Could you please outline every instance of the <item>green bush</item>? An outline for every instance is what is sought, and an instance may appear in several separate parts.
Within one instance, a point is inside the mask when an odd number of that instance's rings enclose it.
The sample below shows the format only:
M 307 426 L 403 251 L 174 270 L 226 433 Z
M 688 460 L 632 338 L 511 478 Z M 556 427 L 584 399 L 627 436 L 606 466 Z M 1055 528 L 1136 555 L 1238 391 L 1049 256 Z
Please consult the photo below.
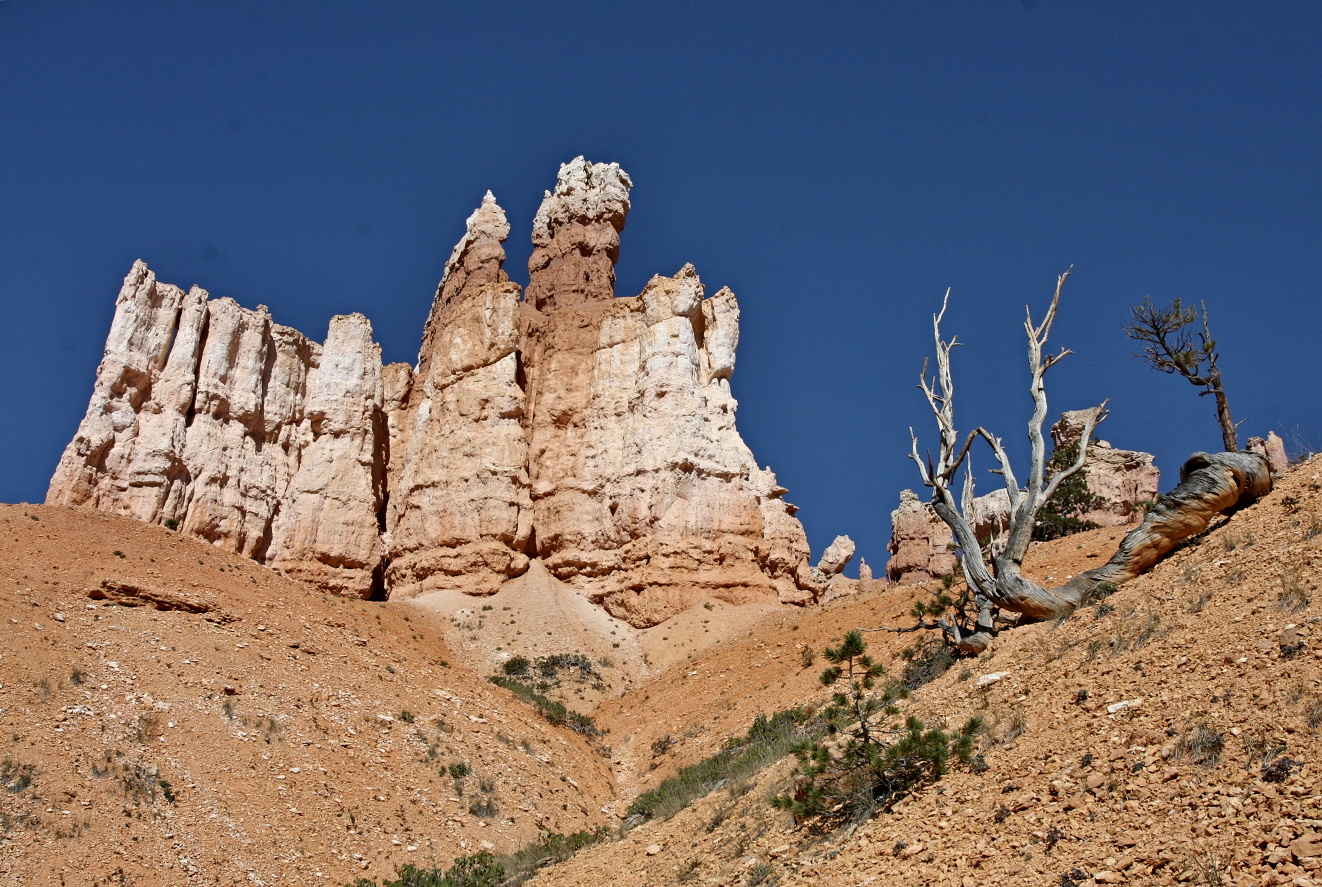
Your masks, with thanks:
M 525 657 L 520 655 L 516 655 L 505 661 L 501 667 L 504 674 L 511 676 L 519 676 L 526 675 L 531 665 L 530 661 Z
M 929 683 L 949 669 L 957 660 L 957 652 L 942 640 L 929 640 L 912 647 L 906 648 L 901 655 L 905 662 L 899 681 L 909 690 L 915 690 Z
M 727 740 L 725 748 L 711 757 L 682 769 L 655 788 L 638 796 L 629 807 L 628 815 L 640 815 L 648 819 L 669 817 L 683 809 L 694 800 L 724 785 L 748 776 L 789 753 L 795 744 L 810 735 L 812 716 L 807 709 L 795 708 L 780 712 L 769 718 L 759 714 L 744 736 Z
M 499 859 L 506 872 L 504 884 L 513 887 L 532 877 L 538 869 L 566 860 L 580 849 L 605 840 L 613 834 L 609 827 L 603 826 L 593 831 L 582 831 L 567 835 L 556 833 L 549 833 L 537 841 Z
M 419 869 L 408 863 L 396 867 L 396 879 L 383 881 L 379 886 L 376 881 L 360 878 L 345 887 L 500 887 L 505 876 L 504 866 L 491 854 L 485 851 L 474 855 L 455 859 L 450 869 L 442 874 L 439 868 Z
M 951 753 L 966 762 L 972 754 L 972 740 L 982 727 L 975 718 L 953 737 L 910 716 L 901 727 L 888 721 L 898 713 L 892 702 L 907 691 L 898 681 L 878 690 L 877 684 L 885 669 L 868 656 L 861 632 L 850 631 L 838 647 L 825 649 L 824 656 L 832 663 L 819 678 L 824 686 L 835 688 L 830 703 L 820 714 L 826 734 L 797 743 L 792 750 L 799 760 L 793 792 L 773 798 L 773 806 L 790 811 L 798 820 L 816 818 L 826 828 L 861 819 L 879 808 L 885 809 L 916 787 L 939 779 L 946 771 Z
M 521 699 L 537 708 L 544 718 L 555 725 L 568 727 L 575 732 L 588 737 L 595 737 L 602 734 L 591 717 L 568 709 L 563 703 L 548 698 L 527 685 L 505 675 L 496 675 L 489 678 L 491 682 L 515 693 Z
M 1091 493 L 1086 483 L 1087 465 L 1061 483 L 1051 497 L 1043 505 L 1034 524 L 1032 538 L 1037 541 L 1045 541 L 1059 538 L 1086 530 L 1099 528 L 1099 524 L 1079 518 L 1083 513 L 1106 504 L 1106 500 Z M 1078 457 L 1079 443 L 1075 442 L 1052 452 L 1045 465 L 1048 477 L 1071 466 Z
M 613 832 L 604 826 L 594 831 L 582 831 L 568 835 L 550 833 L 512 853 L 498 857 L 486 852 L 455 859 L 450 869 L 443 873 L 439 868 L 419 869 L 408 863 L 396 868 L 396 879 L 383 881 L 379 886 L 375 881 L 360 878 L 345 887 L 516 887 L 530 878 L 540 869 L 567 859 L 580 849 L 607 839 Z

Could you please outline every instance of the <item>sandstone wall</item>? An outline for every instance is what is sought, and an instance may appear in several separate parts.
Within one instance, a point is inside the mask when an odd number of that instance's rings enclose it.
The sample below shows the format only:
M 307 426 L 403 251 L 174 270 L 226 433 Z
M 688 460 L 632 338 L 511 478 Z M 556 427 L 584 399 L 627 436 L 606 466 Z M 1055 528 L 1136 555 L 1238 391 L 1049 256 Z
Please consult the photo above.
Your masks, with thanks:
M 630 180 L 618 165 L 566 163 L 535 217 L 526 297 L 502 269 L 509 224 L 490 193 L 471 217 L 436 290 L 416 366 L 383 365 L 369 325 L 361 315 L 334 318 L 324 346 L 271 321 L 268 312 L 160 283 L 141 261 L 124 283 L 87 415 L 51 481 L 48 503 L 93 506 L 153 522 L 178 521 L 180 530 L 257 559 L 336 593 L 409 597 L 441 588 L 489 594 L 539 556 L 551 572 L 636 625 L 656 624 L 710 595 L 736 603 L 760 598 L 800 603 L 815 599 L 826 583 L 809 568 L 806 536 L 773 473 L 757 464 L 735 427 L 736 403 L 729 388 L 738 342 L 739 303 L 727 288 L 709 297 L 693 266 L 651 280 L 637 297 L 615 298 L 614 266 L 629 206 Z
M 380 352 L 371 341 L 370 324 L 360 315 L 334 318 L 325 349 L 291 328 L 273 324 L 264 305 L 250 312 L 229 299 L 209 300 L 206 291 L 161 284 L 140 260 L 125 278 L 88 411 L 60 461 L 48 490 L 47 504 L 90 506 L 151 522 L 177 524 L 180 530 L 263 562 L 271 556 L 310 565 L 305 577 L 334 592 L 370 595 L 382 552 L 376 528 L 384 456 L 375 427 L 381 420 Z M 323 365 L 329 374 L 319 388 L 316 381 Z
M 502 244 L 510 230 L 504 214 L 489 191 L 481 207 L 469 218 L 465 235 L 455 248 L 433 302 L 409 394 L 391 413 L 391 422 L 402 429 L 391 443 L 400 448 L 391 466 L 387 578 L 392 597 L 407 597 L 442 588 L 456 588 L 474 593 L 493 593 L 505 579 L 523 573 L 528 564 L 526 549 L 533 522 L 527 466 L 527 439 L 522 423 L 525 398 L 520 382 L 518 313 L 520 290 L 501 269 L 505 256 Z

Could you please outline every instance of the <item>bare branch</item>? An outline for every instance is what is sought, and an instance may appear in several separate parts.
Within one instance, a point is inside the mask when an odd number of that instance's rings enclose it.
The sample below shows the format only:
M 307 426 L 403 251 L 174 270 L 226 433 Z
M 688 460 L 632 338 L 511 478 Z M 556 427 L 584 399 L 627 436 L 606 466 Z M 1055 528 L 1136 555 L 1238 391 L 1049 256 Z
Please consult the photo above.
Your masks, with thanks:
M 1102 402 L 1099 406 L 1088 412 L 1081 435 L 1077 456 L 1073 464 L 1059 471 L 1049 479 L 1043 491 L 1043 501 L 1049 500 L 1062 482 L 1082 469 L 1086 461 L 1087 453 L 1095 427 L 1106 419 L 1110 415 L 1106 408 L 1109 399 Z

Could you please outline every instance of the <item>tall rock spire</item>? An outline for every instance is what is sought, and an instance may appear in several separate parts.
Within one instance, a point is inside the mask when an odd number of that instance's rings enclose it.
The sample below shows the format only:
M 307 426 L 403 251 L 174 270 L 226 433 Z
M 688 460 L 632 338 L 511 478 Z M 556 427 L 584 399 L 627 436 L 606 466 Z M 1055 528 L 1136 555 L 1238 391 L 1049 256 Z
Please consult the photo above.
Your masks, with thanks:
M 771 472 L 760 470 L 734 426 L 736 404 L 729 387 L 738 339 L 738 305 L 728 288 L 709 298 L 694 268 L 687 264 L 673 277 L 654 277 L 639 296 L 615 299 L 613 269 L 628 208 L 629 179 L 616 165 L 592 164 L 578 158 L 562 167 L 554 191 L 548 191 L 534 222 L 530 278 L 523 316 L 523 352 L 527 379 L 530 474 L 536 551 L 554 575 L 580 588 L 615 614 L 639 626 L 658 623 L 711 595 L 735 602 L 769 598 L 800 603 L 813 597 L 817 586 L 807 569 L 808 545 Z
M 400 428 L 395 444 L 404 448 L 392 461 L 388 538 L 390 564 L 387 577 L 393 597 L 410 597 L 432 590 L 457 588 L 476 593 L 493 593 L 503 581 L 527 569 L 526 546 L 530 530 L 531 508 L 528 491 L 526 434 L 521 424 L 525 398 L 520 383 L 518 320 L 520 289 L 501 271 L 509 225 L 490 191 L 468 221 L 465 233 L 454 249 L 434 299 L 404 414 L 391 418 Z

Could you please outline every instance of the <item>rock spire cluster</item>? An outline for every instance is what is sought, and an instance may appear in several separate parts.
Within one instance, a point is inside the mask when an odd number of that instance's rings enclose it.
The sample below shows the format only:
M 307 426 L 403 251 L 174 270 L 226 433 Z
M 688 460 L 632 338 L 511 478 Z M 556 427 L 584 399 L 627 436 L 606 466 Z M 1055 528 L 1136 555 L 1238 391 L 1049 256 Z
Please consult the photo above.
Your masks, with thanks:
M 629 207 L 630 178 L 615 164 L 590 164 L 580 157 L 565 165 L 535 216 L 527 293 L 502 269 L 510 225 L 490 192 L 472 215 L 437 288 L 416 366 L 383 365 L 367 319 L 358 314 L 333 318 L 324 345 L 271 321 L 269 313 L 158 282 L 144 262 L 135 263 L 123 287 L 88 411 L 49 485 L 48 504 L 90 506 L 169 526 L 271 565 L 334 593 L 363 597 L 411 597 L 442 589 L 488 594 L 539 558 L 552 573 L 636 626 L 656 624 L 702 600 L 811 602 L 823 588 L 810 567 L 806 536 L 772 471 L 759 467 L 737 431 L 730 384 L 738 341 L 739 304 L 727 288 L 709 296 L 692 265 L 652 279 L 637 297 L 616 298 L 614 268 Z

